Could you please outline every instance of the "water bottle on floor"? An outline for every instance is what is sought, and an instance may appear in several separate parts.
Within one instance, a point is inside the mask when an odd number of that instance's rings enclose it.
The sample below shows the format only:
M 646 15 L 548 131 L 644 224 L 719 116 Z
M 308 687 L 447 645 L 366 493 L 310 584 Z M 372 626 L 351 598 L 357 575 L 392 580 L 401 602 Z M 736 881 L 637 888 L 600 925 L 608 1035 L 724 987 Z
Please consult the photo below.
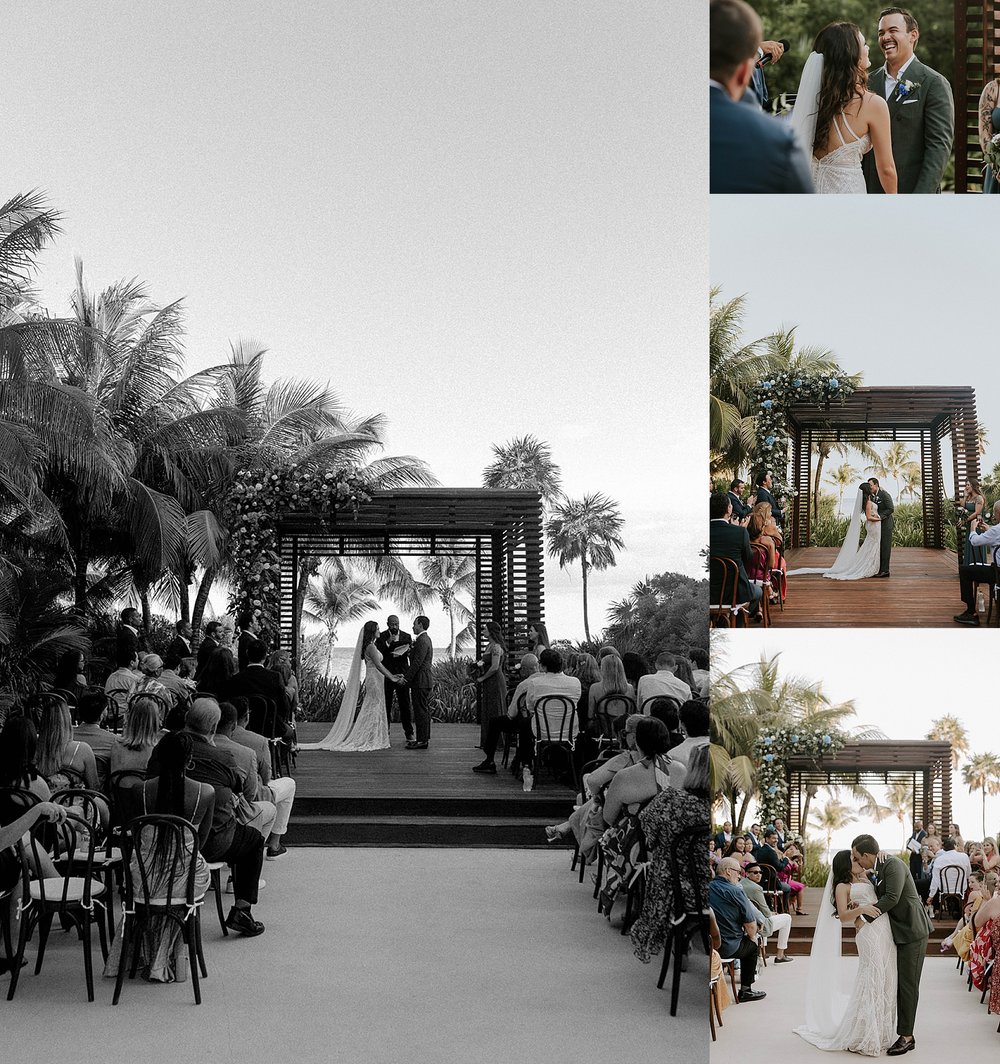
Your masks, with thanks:
M 533 788 L 533 776 L 531 770 L 526 767 L 523 771 L 522 781 L 523 791 L 526 792 L 530 792 Z
M 977 596 L 977 612 L 982 613 L 986 613 L 986 606 L 984 594 L 982 590 L 979 590 Z

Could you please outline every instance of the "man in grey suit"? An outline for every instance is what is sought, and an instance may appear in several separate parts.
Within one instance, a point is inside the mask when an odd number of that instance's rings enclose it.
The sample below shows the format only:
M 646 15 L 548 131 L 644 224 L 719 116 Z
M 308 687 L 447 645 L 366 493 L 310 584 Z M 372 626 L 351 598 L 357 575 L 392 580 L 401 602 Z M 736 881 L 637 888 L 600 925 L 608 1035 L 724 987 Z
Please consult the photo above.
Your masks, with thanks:
M 406 743 L 406 749 L 427 749 L 429 744 L 430 722 L 430 708 L 429 704 L 432 685 L 433 646 L 427 631 L 429 627 L 429 619 L 425 616 L 421 615 L 415 618 L 412 628 L 415 637 L 410 655 L 410 666 L 399 682 L 410 685 L 412 706 L 415 729 L 415 739 Z
M 755 99 L 748 103 L 743 99 L 754 73 L 763 36 L 760 19 L 744 0 L 710 0 L 710 192 L 715 193 L 807 193 L 813 191 L 809 162 L 788 125 L 762 112 Z
M 913 52 L 919 38 L 919 25 L 910 12 L 897 6 L 882 10 L 878 26 L 878 44 L 885 57 L 885 65 L 869 74 L 869 89 L 887 99 L 891 123 L 892 152 L 897 172 L 899 193 L 938 193 L 944 171 L 951 153 L 955 129 L 955 109 L 951 86 L 942 75 L 919 61 Z M 883 192 L 876 170 L 873 152 L 869 152 L 863 162 L 867 191 L 876 194 Z

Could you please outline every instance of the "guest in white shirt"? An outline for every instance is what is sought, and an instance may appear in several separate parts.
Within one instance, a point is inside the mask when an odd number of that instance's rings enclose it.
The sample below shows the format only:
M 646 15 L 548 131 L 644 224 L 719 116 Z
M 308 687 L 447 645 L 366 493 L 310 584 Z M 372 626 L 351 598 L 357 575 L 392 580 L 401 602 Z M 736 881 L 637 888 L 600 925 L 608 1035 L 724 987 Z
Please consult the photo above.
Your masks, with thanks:
M 942 848 L 935 857 L 932 864 L 929 896 L 933 899 L 943 887 L 942 883 L 941 874 L 944 869 L 950 867 L 956 867 L 964 871 L 964 878 L 956 882 L 957 877 L 950 875 L 945 885 L 949 891 L 956 890 L 963 894 L 968 885 L 972 870 L 969 855 L 963 850 L 957 849 L 953 838 L 949 836 L 943 840 Z
M 673 674 L 676 664 L 675 655 L 668 651 L 661 651 L 656 659 L 656 673 L 639 678 L 637 691 L 639 710 L 645 715 L 649 715 L 648 700 L 658 696 L 667 696 L 682 703 L 691 699 L 692 693 L 689 685 Z

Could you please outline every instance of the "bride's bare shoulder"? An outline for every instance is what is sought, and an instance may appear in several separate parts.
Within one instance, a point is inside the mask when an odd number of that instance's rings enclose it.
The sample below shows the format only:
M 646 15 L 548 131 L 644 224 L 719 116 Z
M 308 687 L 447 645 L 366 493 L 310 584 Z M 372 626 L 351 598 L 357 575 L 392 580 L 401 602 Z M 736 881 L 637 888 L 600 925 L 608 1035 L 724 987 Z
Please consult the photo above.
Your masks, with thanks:
M 869 114 L 888 113 L 888 105 L 885 99 L 881 95 L 867 90 L 862 97 L 861 111 Z

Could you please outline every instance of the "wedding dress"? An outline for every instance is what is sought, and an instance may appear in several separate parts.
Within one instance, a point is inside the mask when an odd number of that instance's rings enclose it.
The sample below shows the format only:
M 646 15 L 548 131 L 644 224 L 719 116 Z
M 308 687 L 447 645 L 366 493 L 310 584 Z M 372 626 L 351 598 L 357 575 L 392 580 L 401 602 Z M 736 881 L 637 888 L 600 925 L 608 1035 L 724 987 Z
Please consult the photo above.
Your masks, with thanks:
M 804 568 L 789 570 L 786 576 L 820 574 L 829 579 L 846 581 L 865 579 L 877 575 L 880 566 L 881 522 L 866 518 L 866 536 L 863 544 L 859 544 L 862 516 L 866 508 L 867 496 L 859 490 L 845 540 L 832 567 L 828 568 Z
M 362 651 L 363 631 L 359 636 L 340 709 L 333 725 L 323 740 L 317 743 L 299 743 L 299 750 L 322 750 L 338 752 L 359 752 L 390 748 L 388 722 L 385 703 L 383 675 L 379 667 L 382 658 L 373 641 Z M 361 684 L 361 669 L 363 659 L 366 666 L 364 699 L 355 715 Z
M 810 160 L 816 193 L 851 194 L 866 194 L 867 190 L 862 167 L 863 156 L 872 149 L 872 142 L 867 133 L 860 137 L 853 131 L 843 111 L 832 121 L 841 145 L 818 160 L 814 154 L 815 138 L 820 99 L 824 58 L 822 54 L 813 52 L 809 56 L 803 69 L 790 122 L 802 149 Z M 841 123 L 851 139 L 845 139 Z
M 856 933 L 858 960 L 856 965 L 842 955 L 842 923 L 831 913 L 832 873 L 825 888 L 810 956 L 806 1002 L 806 1024 L 794 1029 L 795 1033 L 821 1050 L 849 1050 L 866 1055 L 878 1056 L 895 1041 L 897 969 L 896 950 L 888 917 L 884 916 L 867 923 Z M 852 884 L 850 898 L 862 905 L 873 904 L 877 899 L 874 887 L 868 880 Z

